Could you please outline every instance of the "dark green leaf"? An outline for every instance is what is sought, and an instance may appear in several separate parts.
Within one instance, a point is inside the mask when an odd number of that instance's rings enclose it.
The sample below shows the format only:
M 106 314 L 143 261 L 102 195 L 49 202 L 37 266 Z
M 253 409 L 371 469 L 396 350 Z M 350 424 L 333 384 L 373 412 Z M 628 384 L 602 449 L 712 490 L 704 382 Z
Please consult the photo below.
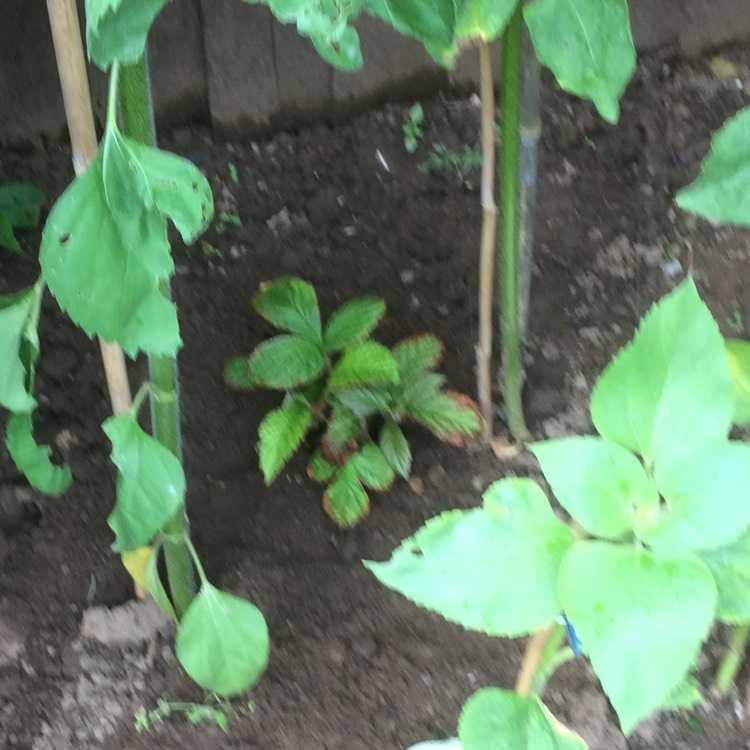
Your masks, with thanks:
M 260 344 L 250 356 L 249 369 L 251 378 L 264 387 L 284 390 L 311 383 L 322 373 L 326 365 L 325 355 L 319 345 L 297 334 L 285 335 L 272 338 Z
M 393 483 L 395 476 L 394 471 L 389 464 L 380 448 L 371 442 L 361 448 L 350 460 L 360 480 L 364 486 L 377 491 L 387 491 Z
M 257 312 L 276 327 L 298 334 L 319 345 L 322 341 L 320 316 L 317 299 L 313 287 L 308 283 L 293 277 L 284 277 L 261 285 L 253 300 L 253 305 Z
M 336 473 L 336 468 L 326 461 L 321 449 L 316 449 L 311 458 L 307 468 L 307 474 L 311 480 L 321 483 L 327 483 L 333 478 Z
M 407 383 L 419 375 L 434 368 L 441 362 L 444 352 L 443 343 L 435 336 L 431 334 L 419 334 L 400 341 L 392 350 L 393 355 L 398 365 L 401 382 Z
M 292 396 L 279 408 L 268 413 L 262 421 L 259 428 L 259 443 L 260 465 L 266 484 L 270 484 L 299 446 L 313 421 L 313 416 L 309 405 L 301 396 Z
M 50 448 L 38 446 L 32 435 L 32 420 L 30 412 L 21 414 L 11 414 L 8 419 L 6 429 L 8 450 L 16 466 L 24 475 L 32 486 L 45 494 L 55 496 L 62 494 L 69 486 L 72 480 L 70 469 L 66 466 L 56 466 L 50 462 Z
M 33 228 L 38 221 L 40 208 L 44 201 L 44 193 L 35 186 L 27 183 L 7 183 L 0 186 L 0 214 L 6 218 L 12 227 L 22 229 Z
M 329 486 L 324 495 L 323 506 L 326 512 L 337 525 L 342 528 L 352 527 L 368 515 L 370 506 L 369 499 L 358 478 L 353 466 L 350 462 L 341 470 L 333 483 Z
M 323 340 L 326 351 L 333 352 L 349 347 L 364 340 L 375 327 L 385 313 L 385 303 L 381 298 L 369 297 L 354 300 L 339 308 L 330 318 L 323 335 Z
M 410 473 L 412 458 L 410 448 L 406 439 L 398 425 L 391 421 L 386 421 L 381 429 L 379 440 L 379 445 L 386 459 L 395 472 L 407 480 Z
M 256 388 L 260 384 L 250 376 L 250 359 L 248 355 L 243 355 L 228 359 L 225 363 L 224 370 L 224 379 L 226 384 L 231 387 L 242 390 L 247 390 Z
M 367 341 L 346 350 L 333 368 L 329 378 L 329 387 L 334 390 L 359 386 L 389 383 L 397 383 L 399 378 L 397 363 L 389 350 L 379 343 L 372 341 Z
M 405 407 L 405 413 L 410 417 L 429 429 L 437 437 L 443 441 L 460 444 L 463 437 L 469 437 L 477 435 L 480 430 L 480 420 L 477 406 L 469 397 L 462 394 L 450 391 L 442 391 L 418 403 L 413 402 Z
M 390 412 L 390 400 L 387 394 L 381 390 L 373 388 L 354 388 L 336 392 L 336 399 L 354 413 L 361 417 L 365 417 L 377 413 L 384 413 L 386 414 Z
M 13 231 L 13 226 L 4 214 L 0 213 L 0 246 L 16 252 L 22 252 L 21 247 Z

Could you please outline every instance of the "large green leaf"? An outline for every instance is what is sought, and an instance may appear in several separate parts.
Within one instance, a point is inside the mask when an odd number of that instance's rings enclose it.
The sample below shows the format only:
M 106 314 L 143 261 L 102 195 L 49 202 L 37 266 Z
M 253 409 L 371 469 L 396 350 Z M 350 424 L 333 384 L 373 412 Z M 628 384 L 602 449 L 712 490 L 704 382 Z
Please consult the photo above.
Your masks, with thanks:
M 143 55 L 148 33 L 155 17 L 169 0 L 86 0 L 86 36 L 89 57 L 104 71 L 114 62 L 127 63 L 135 62 Z
M 716 618 L 728 624 L 736 624 L 750 621 L 750 534 L 746 533 L 743 537 L 729 545 L 699 552 L 700 556 L 714 575 L 718 590 L 718 602 L 716 610 Z
M 112 443 L 112 460 L 119 470 L 117 486 L 117 502 L 107 521 L 115 534 L 114 548 L 118 551 L 130 551 L 148 544 L 153 538 L 177 512 L 184 502 L 186 485 L 183 469 L 177 457 L 147 433 L 137 424 L 135 411 L 131 410 L 123 415 L 112 417 L 104 423 L 103 428 Z
M 734 394 L 722 337 L 708 309 L 700 299 L 693 280 L 689 278 L 656 304 L 643 319 L 633 341 L 622 350 L 605 370 L 594 387 L 591 402 L 592 419 L 600 435 L 642 454 L 648 466 L 671 451 L 687 449 L 726 439 L 731 425 L 734 402 Z
M 455 35 L 458 39 L 467 39 L 480 38 L 490 42 L 501 35 L 518 3 L 518 0 L 463 0 L 463 4 L 459 2 L 456 22 Z
M 50 449 L 38 445 L 33 438 L 32 425 L 32 418 L 30 413 L 10 414 L 6 425 L 7 445 L 10 455 L 17 467 L 21 471 L 32 486 L 45 494 L 55 496 L 62 494 L 69 486 L 72 480 L 70 469 L 66 466 L 55 466 L 50 459 Z
M 459 721 L 458 734 L 462 750 L 586 750 L 586 744 L 583 739 L 563 725 L 550 713 L 537 697 L 521 695 L 511 691 L 492 687 L 481 689 L 470 697 L 463 707 Z
M 659 502 L 659 497 L 653 481 L 646 473 L 637 457 L 625 448 L 594 437 L 573 437 L 534 443 L 529 447 L 539 461 L 545 477 L 559 502 L 588 533 L 601 537 L 617 539 L 632 531 L 636 516 L 653 513 Z
M 99 335 L 108 341 L 117 341 L 131 357 L 141 350 L 154 354 L 173 354 L 181 344 L 175 308 L 163 295 L 160 286 L 174 271 L 167 238 L 166 218 L 170 217 L 186 242 L 191 242 L 209 223 L 213 209 L 210 188 L 205 178 L 195 166 L 182 158 L 141 145 L 123 136 L 111 126 L 96 157 L 87 171 L 66 190 L 51 212 L 43 233 L 40 257 L 45 279 L 63 309 L 90 335 Z
M 750 443 L 726 442 L 691 451 L 656 464 L 654 475 L 657 487 L 665 501 L 654 514 L 641 518 L 635 532 L 641 540 L 654 547 L 669 549 L 706 549 L 732 543 L 750 526 Z
M 273 281 L 262 284 L 253 299 L 253 306 L 260 315 L 277 327 L 300 335 L 318 344 L 322 344 L 320 312 L 315 291 L 309 283 L 295 277 L 283 277 Z
M 573 543 L 573 532 L 556 518 L 541 488 L 529 479 L 508 479 L 495 483 L 485 494 L 483 508 L 469 511 L 450 511 L 430 520 L 396 549 L 388 563 L 364 563 L 383 584 L 401 593 L 416 603 L 468 629 L 503 636 L 522 636 L 547 625 L 561 610 L 557 588 L 559 570 L 562 559 Z
M 368 515 L 370 505 L 369 498 L 358 477 L 354 466 L 350 461 L 338 473 L 335 480 L 324 493 L 323 506 L 330 518 L 341 528 L 348 528 L 353 526 Z
M 179 661 L 193 680 L 205 689 L 223 697 L 233 696 L 255 685 L 267 666 L 270 646 L 267 626 L 260 610 L 250 602 L 221 591 L 205 581 L 200 591 L 188 608 L 179 624 L 176 640 L 176 654 Z
M 360 480 L 364 486 L 374 490 L 385 491 L 389 489 L 393 482 L 395 477 L 394 471 L 379 447 L 371 442 L 361 448 L 350 460 Z
M 31 393 L 34 368 L 39 352 L 39 344 L 37 328 L 43 285 L 40 280 L 34 287 L 12 295 L 0 296 L 0 405 L 13 412 L 31 412 L 36 403 Z
M 6 218 L 12 227 L 24 229 L 34 227 L 38 220 L 40 207 L 44 201 L 44 193 L 34 185 L 26 183 L 7 183 L 0 186 L 0 214 Z
M 373 341 L 367 341 L 347 349 L 333 368 L 329 378 L 329 385 L 332 390 L 368 385 L 390 383 L 397 383 L 399 379 L 398 366 L 392 354 L 385 346 Z
M 717 222 L 750 226 L 750 106 L 725 122 L 712 141 L 711 151 L 703 163 L 701 176 L 692 184 L 677 193 L 676 202 L 684 210 Z
M 270 339 L 259 345 L 250 356 L 249 367 L 250 378 L 265 387 L 285 390 L 313 382 L 322 373 L 326 365 L 325 355 L 319 345 L 298 334 L 283 334 Z
M 410 447 L 400 427 L 390 420 L 384 423 L 381 429 L 379 437 L 379 445 L 386 459 L 395 472 L 407 480 L 410 473 L 412 458 Z
M 364 6 L 367 11 L 383 19 L 398 31 L 412 35 L 424 43 L 431 43 L 447 46 L 453 41 L 455 26 L 455 7 L 454 0 L 364 0 Z
M 524 6 L 524 15 L 540 62 L 550 68 L 563 89 L 575 95 L 591 99 L 604 119 L 613 123 L 619 119 L 619 100 L 636 65 L 636 54 L 631 35 L 627 0 L 534 0 Z
M 641 548 L 617 546 L 605 542 L 591 541 L 577 544 L 563 562 L 560 580 L 560 596 L 566 615 L 575 628 L 581 643 L 618 715 L 624 732 L 628 734 L 636 724 L 666 702 L 672 691 L 685 677 L 710 629 L 717 599 L 716 586 L 711 572 L 701 560 L 690 554 L 677 555 L 657 554 Z
M 735 400 L 733 423 L 740 425 L 750 424 L 750 342 L 732 339 L 725 342 L 730 372 L 734 386 Z
M 300 396 L 290 396 L 281 407 L 268 413 L 261 422 L 259 429 L 259 444 L 260 466 L 267 484 L 271 483 L 301 443 L 313 421 L 313 416 L 309 404 Z
M 436 367 L 442 359 L 444 352 L 444 345 L 434 334 L 419 334 L 402 340 L 393 347 L 392 353 L 398 365 L 399 374 L 402 382 L 406 383 L 411 381 L 423 373 Z
M 386 309 L 384 301 L 377 297 L 371 297 L 353 300 L 340 308 L 332 315 L 327 324 L 323 336 L 323 340 L 326 351 L 338 351 L 363 341 L 376 326 L 385 313 Z

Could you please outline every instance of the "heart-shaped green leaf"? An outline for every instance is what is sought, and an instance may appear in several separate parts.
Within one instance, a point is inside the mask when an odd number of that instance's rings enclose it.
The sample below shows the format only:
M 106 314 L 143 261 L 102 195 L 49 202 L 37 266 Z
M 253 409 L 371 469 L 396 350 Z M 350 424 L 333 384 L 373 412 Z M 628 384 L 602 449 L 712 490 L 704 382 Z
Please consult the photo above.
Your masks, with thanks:
M 709 568 L 714 576 L 718 590 L 718 602 L 716 612 L 717 619 L 732 625 L 750 622 L 750 534 L 745 533 L 739 540 L 725 546 L 701 551 L 699 555 Z

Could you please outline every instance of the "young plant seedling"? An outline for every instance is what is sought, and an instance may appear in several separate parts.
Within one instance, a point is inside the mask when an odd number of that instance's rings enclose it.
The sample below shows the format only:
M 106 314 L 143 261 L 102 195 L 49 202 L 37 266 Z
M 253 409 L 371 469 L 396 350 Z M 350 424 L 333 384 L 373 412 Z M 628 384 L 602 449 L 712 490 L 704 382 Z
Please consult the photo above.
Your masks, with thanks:
M 750 623 L 750 445 L 727 439 L 733 424 L 742 418 L 722 335 L 689 278 L 645 315 L 635 336 L 599 377 L 591 397 L 591 417 L 599 435 L 551 440 L 530 444 L 555 497 L 570 518 L 567 523 L 558 518 L 540 485 L 529 479 L 503 479 L 486 490 L 482 509 L 448 512 L 431 520 L 401 544 L 387 563 L 364 563 L 386 585 L 465 628 L 495 636 L 516 637 L 532 634 L 515 691 L 486 687 L 468 699 L 458 723 L 458 739 L 463 750 L 503 747 L 530 750 L 542 747 L 585 748 L 583 740 L 557 722 L 541 701 L 546 681 L 557 666 L 574 657 L 577 643 L 565 644 L 568 623 L 574 627 L 580 651 L 588 657 L 627 734 L 654 711 L 695 705 L 701 698 L 690 673 L 714 622 Z
M 252 301 L 256 312 L 284 332 L 260 344 L 250 356 L 234 357 L 225 366 L 225 382 L 240 389 L 264 387 L 286 392 L 282 405 L 267 414 L 259 428 L 260 464 L 266 483 L 271 483 L 314 427 L 322 427 L 320 443 L 309 462 L 308 476 L 327 485 L 323 501 L 326 512 L 341 527 L 351 527 L 367 515 L 369 508 L 367 489 L 381 491 L 389 489 L 397 474 L 408 479 L 412 455 L 401 426 L 406 420 L 422 424 L 441 440 L 457 443 L 478 433 L 480 423 L 475 404 L 466 396 L 444 389 L 445 377 L 434 371 L 443 357 L 443 344 L 432 334 L 419 334 L 406 339 L 389 349 L 369 337 L 385 312 L 384 300 L 376 297 L 355 298 L 338 309 L 323 327 L 314 288 L 300 279 L 287 277 L 262 285 Z M 377 439 L 372 438 L 371 429 L 377 428 Z
M 402 126 L 404 141 L 404 146 L 408 153 L 413 154 L 417 149 L 423 137 L 423 131 L 421 126 L 424 120 L 424 112 L 421 104 L 415 103 L 409 110 Z

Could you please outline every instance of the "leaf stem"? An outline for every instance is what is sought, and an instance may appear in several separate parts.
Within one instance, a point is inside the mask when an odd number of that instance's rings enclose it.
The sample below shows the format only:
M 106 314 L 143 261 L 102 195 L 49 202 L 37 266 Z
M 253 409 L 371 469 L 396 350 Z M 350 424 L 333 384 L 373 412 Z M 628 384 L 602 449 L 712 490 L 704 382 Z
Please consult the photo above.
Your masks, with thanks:
M 726 695 L 729 691 L 734 683 L 738 672 L 742 664 L 748 640 L 750 637 L 750 624 L 745 624 L 733 628 L 729 646 L 717 671 L 715 681 L 717 687 L 722 695 Z
M 109 78 L 108 91 L 106 121 L 106 128 L 109 130 L 117 127 L 118 98 L 120 66 L 115 60 L 112 65 Z
M 558 667 L 576 657 L 571 648 L 562 646 L 566 638 L 566 629 L 564 625 L 556 625 L 541 654 L 537 665 L 532 675 L 530 693 L 537 696 L 541 696 L 550 677 Z
M 556 626 L 550 625 L 549 627 L 535 632 L 528 640 L 521 667 L 518 674 L 515 687 L 515 691 L 520 695 L 528 695 L 531 689 L 533 678 L 539 667 L 543 657 L 547 652 L 547 645 L 553 634 Z
M 502 340 L 502 369 L 503 391 L 508 425 L 515 440 L 522 442 L 528 435 L 523 413 L 522 394 L 521 331 L 519 318 L 518 271 L 519 214 L 518 209 L 519 185 L 520 116 L 522 29 L 522 3 L 519 2 L 503 34 L 502 57 L 502 106 L 501 197 L 500 280 L 501 302 L 500 320 Z

